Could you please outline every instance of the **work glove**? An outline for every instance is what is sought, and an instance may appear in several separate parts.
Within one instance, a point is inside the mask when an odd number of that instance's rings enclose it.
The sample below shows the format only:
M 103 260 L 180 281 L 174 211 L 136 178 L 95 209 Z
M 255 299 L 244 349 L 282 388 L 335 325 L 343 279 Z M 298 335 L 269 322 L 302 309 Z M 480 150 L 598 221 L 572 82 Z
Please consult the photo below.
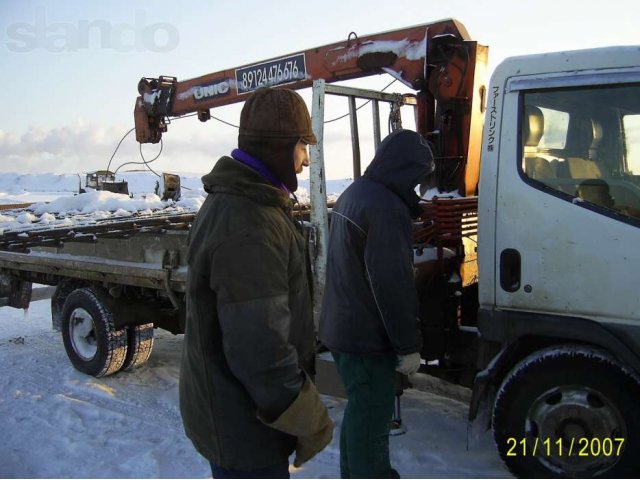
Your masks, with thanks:
M 321 401 L 316 388 L 307 375 L 302 389 L 292 404 L 273 422 L 268 422 L 259 417 L 267 426 L 297 437 L 296 452 L 293 467 L 299 467 L 325 448 L 332 441 L 333 431 L 333 424 L 328 414 L 327 409 Z
M 421 359 L 420 354 L 416 352 L 417 353 L 413 353 L 405 355 L 398 355 L 398 359 L 396 367 L 396 371 L 408 376 L 417 372 L 419 368 L 421 363 Z

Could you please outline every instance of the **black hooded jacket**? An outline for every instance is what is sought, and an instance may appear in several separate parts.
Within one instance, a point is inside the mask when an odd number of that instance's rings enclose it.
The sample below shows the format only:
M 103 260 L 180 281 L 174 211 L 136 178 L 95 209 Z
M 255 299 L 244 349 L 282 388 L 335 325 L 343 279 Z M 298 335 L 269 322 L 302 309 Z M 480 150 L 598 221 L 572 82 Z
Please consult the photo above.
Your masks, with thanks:
M 363 175 L 343 192 L 332 211 L 328 251 L 327 274 L 319 331 L 321 342 L 331 350 L 343 353 L 366 355 L 393 353 L 401 355 L 417 352 L 422 348 L 417 317 L 418 303 L 413 273 L 412 228 L 411 218 L 419 213 L 417 196 L 414 191 L 415 186 L 427 175 L 433 171 L 433 157 L 425 140 L 418 133 L 408 130 L 399 130 L 388 136 L 379 147 L 373 160 Z

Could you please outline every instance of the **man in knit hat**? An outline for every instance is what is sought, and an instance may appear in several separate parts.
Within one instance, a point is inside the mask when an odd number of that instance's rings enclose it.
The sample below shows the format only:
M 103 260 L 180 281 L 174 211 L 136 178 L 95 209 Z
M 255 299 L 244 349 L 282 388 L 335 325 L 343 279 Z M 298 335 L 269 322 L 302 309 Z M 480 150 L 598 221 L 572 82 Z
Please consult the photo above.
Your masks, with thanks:
M 289 478 L 289 457 L 295 450 L 294 465 L 299 466 L 319 452 L 332 440 L 333 425 L 310 377 L 314 372 L 314 328 L 305 240 L 291 214 L 290 194 L 298 188 L 296 174 L 309 164 L 307 145 L 316 143 L 308 110 L 302 98 L 293 90 L 261 88 L 248 97 L 241 114 L 238 147 L 228 156 L 220 158 L 211 172 L 202 179 L 208 195 L 190 231 L 186 301 L 186 327 L 180 379 L 180 408 L 186 433 L 200 454 L 210 461 L 214 478 Z

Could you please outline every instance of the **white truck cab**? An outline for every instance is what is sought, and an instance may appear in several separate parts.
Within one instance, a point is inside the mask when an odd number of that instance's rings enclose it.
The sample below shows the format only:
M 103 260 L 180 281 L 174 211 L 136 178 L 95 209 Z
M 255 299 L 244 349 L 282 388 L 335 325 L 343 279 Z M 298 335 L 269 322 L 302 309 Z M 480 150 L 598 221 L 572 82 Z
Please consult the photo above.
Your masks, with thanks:
M 474 403 L 492 387 L 492 423 L 498 450 L 512 472 L 520 476 L 626 477 L 640 474 L 640 378 L 640 297 L 638 287 L 640 256 L 640 47 L 616 47 L 545 54 L 506 59 L 494 72 L 487 94 L 478 205 L 479 331 L 482 342 L 480 367 L 484 369 L 475 380 Z

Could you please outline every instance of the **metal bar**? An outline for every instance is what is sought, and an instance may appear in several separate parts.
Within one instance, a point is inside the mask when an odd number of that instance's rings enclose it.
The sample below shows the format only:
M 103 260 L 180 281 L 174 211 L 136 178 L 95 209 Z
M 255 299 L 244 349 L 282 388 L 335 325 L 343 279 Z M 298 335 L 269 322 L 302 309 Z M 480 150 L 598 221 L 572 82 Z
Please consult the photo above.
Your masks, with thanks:
M 365 99 L 378 100 L 393 103 L 397 102 L 400 99 L 404 105 L 417 105 L 417 99 L 412 96 L 403 96 L 396 93 L 389 93 L 372 90 L 363 89 L 334 85 L 325 85 L 325 93 L 342 96 L 351 96 Z
M 373 125 L 374 145 L 376 151 L 381 142 L 380 124 L 379 101 L 377 100 L 372 100 L 373 120 Z
M 349 111 L 351 131 L 353 161 L 353 176 L 354 180 L 361 177 L 361 162 L 360 155 L 359 138 L 357 118 L 357 112 L 355 104 L 355 96 L 349 96 Z
M 5 210 L 23 209 L 33 204 L 34 203 L 16 203 L 14 204 L 6 204 L 0 205 L 0 210 L 4 211 Z
M 413 95 L 402 95 L 395 93 L 387 93 L 378 91 L 348 87 L 333 85 L 325 85 L 324 93 L 348 97 L 349 101 L 352 138 L 352 148 L 354 152 L 354 179 L 361 176 L 359 139 L 357 127 L 357 121 L 355 103 L 355 98 L 359 98 L 371 100 L 373 109 L 374 146 L 376 150 L 381 142 L 380 124 L 379 101 L 383 101 L 394 104 L 410 105 L 417 106 L 417 98 Z
M 310 196 L 311 200 L 310 215 L 310 221 L 312 225 L 312 234 L 311 243 L 312 253 L 311 257 L 313 272 L 313 310 L 315 326 L 317 332 L 325 284 L 328 238 L 328 220 L 325 171 L 323 146 L 324 128 L 325 80 L 317 80 L 313 82 L 312 117 L 312 127 L 319 143 L 310 147 Z

